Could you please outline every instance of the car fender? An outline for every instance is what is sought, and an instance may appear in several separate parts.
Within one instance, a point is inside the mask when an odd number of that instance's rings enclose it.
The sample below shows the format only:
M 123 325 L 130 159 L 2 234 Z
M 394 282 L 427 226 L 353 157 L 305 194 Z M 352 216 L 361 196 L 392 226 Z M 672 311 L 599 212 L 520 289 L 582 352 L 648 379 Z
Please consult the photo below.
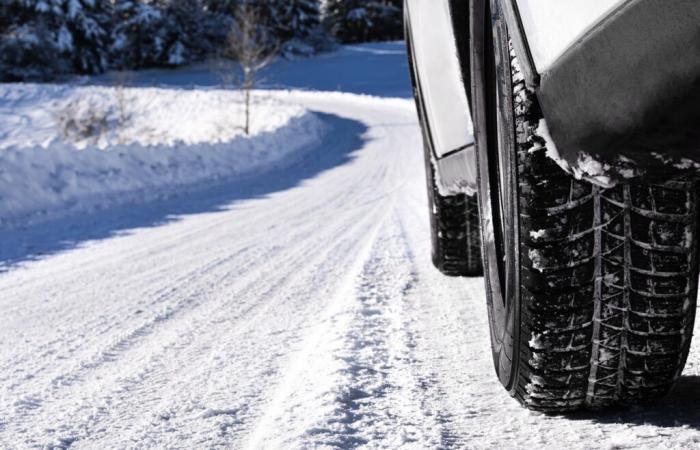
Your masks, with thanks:
M 578 177 L 609 188 L 622 179 L 643 176 L 664 179 L 687 172 L 696 172 L 700 166 L 700 109 L 696 108 L 700 101 L 700 2 L 695 0 L 560 0 L 490 0 L 500 4 L 507 21 L 515 52 L 529 87 L 536 91 L 544 117 L 537 134 L 545 139 L 549 154 L 560 166 Z
M 468 2 L 457 0 L 405 0 L 404 7 L 407 41 L 416 101 L 427 150 L 435 170 L 436 180 L 440 193 L 447 196 L 463 193 L 474 195 L 476 187 L 476 168 L 473 132 L 469 102 L 470 93 L 469 68 Z
M 541 73 L 537 92 L 551 139 L 547 146 L 579 176 L 607 187 L 622 179 L 644 175 L 663 179 L 688 171 L 696 171 L 700 160 L 700 110 L 697 106 L 700 102 L 700 3 L 696 0 L 627 0 L 618 5 L 580 36 Z
M 465 87 L 479 90 L 479 76 L 470 77 L 469 40 L 480 39 L 470 29 L 469 22 L 488 19 L 474 18 L 474 11 L 484 11 L 485 1 L 497 3 L 505 16 L 515 52 L 528 86 L 536 91 L 545 119 L 537 133 L 546 140 L 549 155 L 566 170 L 592 182 L 609 187 L 621 179 L 643 175 L 665 177 L 686 172 L 696 172 L 700 166 L 699 140 L 700 102 L 700 1 L 691 0 L 569 0 L 565 5 L 560 0 L 406 0 L 408 29 L 416 51 L 421 46 L 435 52 L 434 60 L 445 61 L 462 71 L 420 69 L 422 55 L 418 54 L 417 92 L 423 99 L 424 130 L 443 193 L 473 192 L 476 184 L 474 149 L 467 136 L 472 134 L 471 113 L 462 111 L 471 103 L 471 95 L 461 93 Z M 440 5 L 449 12 L 449 21 L 443 18 L 439 26 L 410 26 L 428 5 L 434 10 Z M 462 138 L 465 148 L 444 137 L 451 134 Z M 444 88 L 440 96 L 433 95 L 433 85 Z M 445 103 L 459 104 L 460 108 L 444 108 Z M 439 101 L 446 98 L 457 99 L 450 102 Z M 454 12 L 468 7 L 470 11 Z

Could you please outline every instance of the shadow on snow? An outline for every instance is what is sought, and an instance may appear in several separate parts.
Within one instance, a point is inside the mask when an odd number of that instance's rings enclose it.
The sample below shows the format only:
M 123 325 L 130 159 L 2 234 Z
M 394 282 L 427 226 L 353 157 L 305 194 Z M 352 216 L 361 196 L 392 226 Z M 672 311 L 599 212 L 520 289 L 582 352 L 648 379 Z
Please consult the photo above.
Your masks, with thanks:
M 311 58 L 287 59 L 281 58 L 260 73 L 262 78 L 259 89 L 294 89 L 320 91 L 335 91 L 384 97 L 412 98 L 412 91 L 404 42 L 388 42 L 340 46 L 336 51 L 320 54 Z M 235 64 L 229 63 L 217 69 L 206 63 L 201 63 L 177 69 L 151 69 L 128 72 L 128 85 L 136 87 L 159 87 L 193 89 L 205 87 L 214 88 L 222 88 L 227 86 L 222 81 L 222 72 L 228 74 L 235 73 Z M 119 73 L 109 73 L 82 81 L 87 84 L 113 85 Z
M 700 376 L 682 376 L 670 394 L 662 400 L 645 405 L 601 411 L 575 413 L 564 417 L 575 420 L 588 420 L 596 423 L 647 425 L 668 428 L 688 427 L 700 431 Z
M 240 201 L 258 198 L 291 188 L 323 172 L 351 161 L 355 152 L 362 148 L 367 127 L 360 122 L 329 114 L 315 112 L 328 127 L 322 141 L 291 156 L 277 168 L 204 187 L 184 187 L 181 192 L 173 192 L 162 199 L 147 203 L 125 204 L 117 207 L 78 216 L 73 216 L 34 225 L 19 229 L 3 230 L 0 245 L 0 273 L 8 271 L 24 262 L 40 259 L 48 255 L 75 248 L 88 241 L 104 239 L 124 233 L 131 229 L 157 226 L 180 220 L 184 215 L 220 211 L 230 208 Z

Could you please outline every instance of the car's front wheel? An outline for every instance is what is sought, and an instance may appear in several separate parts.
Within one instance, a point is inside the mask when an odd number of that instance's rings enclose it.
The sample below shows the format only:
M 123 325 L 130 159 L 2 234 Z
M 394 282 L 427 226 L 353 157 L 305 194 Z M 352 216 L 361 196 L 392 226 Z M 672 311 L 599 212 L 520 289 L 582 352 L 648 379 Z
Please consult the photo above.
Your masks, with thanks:
M 698 279 L 696 186 L 694 181 L 670 181 L 662 184 L 622 183 L 608 190 L 573 178 L 548 157 L 544 139 L 537 134 L 543 118 L 535 94 L 526 87 L 511 48 L 506 24 L 498 11 L 484 11 L 483 35 L 475 28 L 474 53 L 474 77 L 479 77 L 473 95 L 475 108 L 480 208 L 492 350 L 496 371 L 505 388 L 528 408 L 546 411 L 562 411 L 655 399 L 667 393 L 682 372 L 690 345 L 694 320 Z

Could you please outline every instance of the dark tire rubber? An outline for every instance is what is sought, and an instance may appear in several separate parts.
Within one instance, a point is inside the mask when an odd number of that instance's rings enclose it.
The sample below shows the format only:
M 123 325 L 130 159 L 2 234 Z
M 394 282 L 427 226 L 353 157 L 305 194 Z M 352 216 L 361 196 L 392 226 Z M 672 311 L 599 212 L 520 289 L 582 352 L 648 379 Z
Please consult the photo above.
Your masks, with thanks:
M 478 205 L 476 196 L 468 196 L 464 194 L 448 196 L 441 195 L 437 187 L 434 175 L 431 169 L 431 165 L 428 160 L 427 169 L 429 178 L 428 182 L 432 247 L 432 259 L 435 266 L 444 274 L 450 276 L 483 276 L 483 269 L 481 255 L 481 243 L 479 225 Z
M 661 183 L 624 182 L 609 190 L 572 177 L 547 156 L 546 141 L 536 134 L 543 116 L 535 94 L 526 87 L 512 52 L 510 59 L 506 56 L 499 59 L 512 66 L 501 71 L 513 75 L 508 81 L 512 101 L 500 103 L 512 105 L 513 148 L 497 150 L 513 152 L 515 169 L 508 180 L 515 200 L 504 208 L 513 229 L 504 228 L 511 242 L 517 242 L 512 269 L 499 269 L 494 262 L 499 238 L 484 239 L 487 268 L 487 290 L 494 362 L 497 374 L 509 393 L 529 409 L 550 412 L 572 411 L 583 408 L 597 409 L 616 405 L 635 404 L 656 400 L 668 393 L 682 372 L 690 346 L 695 316 L 698 278 L 697 234 L 697 190 L 695 181 L 673 180 Z M 493 282 L 507 270 L 514 286 L 503 292 Z M 478 140 L 479 164 L 492 164 L 482 140 L 481 149 Z M 496 222 L 497 217 L 482 219 L 486 236 L 499 236 L 485 225 Z M 482 194 L 482 201 L 491 202 L 494 194 Z M 495 40 L 508 42 L 501 29 Z M 488 117 L 488 105 L 481 116 Z M 501 270 L 495 279 L 492 270 Z
M 415 69 L 410 31 L 406 28 L 407 53 L 414 98 L 423 137 L 423 147 L 429 205 L 432 248 L 432 260 L 436 268 L 447 276 L 483 276 L 481 253 L 480 223 L 477 197 L 463 194 L 455 195 L 442 195 L 439 191 L 432 159 L 432 152 L 430 136 L 424 108 L 424 104 Z M 403 23 L 408 24 L 408 16 Z
M 519 378 L 514 394 L 524 404 L 532 409 L 548 411 L 572 410 L 583 406 L 594 408 L 653 400 L 664 396 L 680 376 L 689 351 L 696 308 L 698 265 L 696 246 L 697 222 L 696 183 L 680 181 L 662 184 L 626 183 L 607 190 L 572 178 L 547 156 L 544 141 L 536 132 L 541 115 L 535 96 L 519 81 L 514 84 L 517 152 L 519 169 L 521 285 Z

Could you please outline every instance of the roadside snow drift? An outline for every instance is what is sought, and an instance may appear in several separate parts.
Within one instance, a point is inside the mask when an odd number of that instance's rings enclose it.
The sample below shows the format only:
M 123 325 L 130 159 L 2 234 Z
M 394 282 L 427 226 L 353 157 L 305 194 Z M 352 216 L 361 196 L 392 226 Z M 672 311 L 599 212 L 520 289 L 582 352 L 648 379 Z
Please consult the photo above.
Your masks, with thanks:
M 53 85 L 3 85 L 0 89 L 0 227 L 39 221 L 67 214 L 111 207 L 117 204 L 157 198 L 183 188 L 263 171 L 283 162 L 300 150 L 319 140 L 325 128 L 320 118 L 302 107 L 277 101 L 272 93 L 256 93 L 251 121 L 251 136 L 245 136 L 242 129 L 244 117 L 241 95 L 235 91 L 211 89 L 199 90 L 57 86 Z

